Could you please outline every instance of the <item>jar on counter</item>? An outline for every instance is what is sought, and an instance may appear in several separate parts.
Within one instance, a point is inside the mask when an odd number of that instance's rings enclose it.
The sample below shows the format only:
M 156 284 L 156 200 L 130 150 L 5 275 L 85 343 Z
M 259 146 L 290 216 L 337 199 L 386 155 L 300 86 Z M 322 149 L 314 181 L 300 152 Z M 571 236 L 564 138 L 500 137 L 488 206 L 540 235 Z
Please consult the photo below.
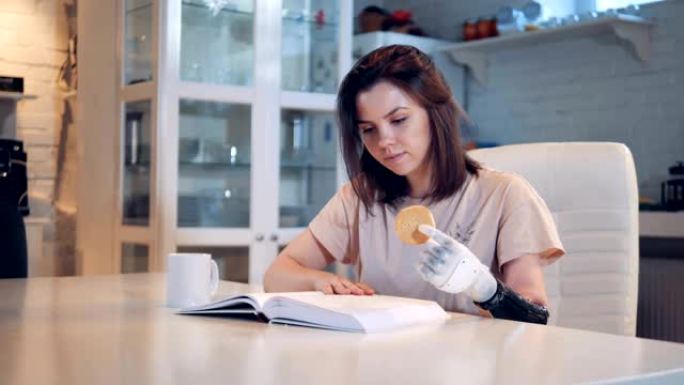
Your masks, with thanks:
M 466 41 L 476 40 L 478 38 L 477 19 L 467 19 L 463 24 L 463 40 Z
M 477 30 L 478 38 L 486 38 L 498 36 L 498 34 L 496 18 L 492 16 L 493 17 L 488 17 L 479 19 L 477 23 Z

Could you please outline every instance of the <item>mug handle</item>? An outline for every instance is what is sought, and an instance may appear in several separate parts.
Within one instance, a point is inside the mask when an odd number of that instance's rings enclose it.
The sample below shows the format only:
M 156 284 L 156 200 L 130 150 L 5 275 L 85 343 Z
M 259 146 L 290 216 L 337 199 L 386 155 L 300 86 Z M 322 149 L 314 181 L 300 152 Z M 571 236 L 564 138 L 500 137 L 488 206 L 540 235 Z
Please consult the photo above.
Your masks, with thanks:
M 210 295 L 212 295 L 213 296 L 216 292 L 218 288 L 219 282 L 219 277 L 218 266 L 216 262 L 212 259 L 210 259 L 211 264 L 211 268 L 210 287 L 211 287 L 210 291 Z

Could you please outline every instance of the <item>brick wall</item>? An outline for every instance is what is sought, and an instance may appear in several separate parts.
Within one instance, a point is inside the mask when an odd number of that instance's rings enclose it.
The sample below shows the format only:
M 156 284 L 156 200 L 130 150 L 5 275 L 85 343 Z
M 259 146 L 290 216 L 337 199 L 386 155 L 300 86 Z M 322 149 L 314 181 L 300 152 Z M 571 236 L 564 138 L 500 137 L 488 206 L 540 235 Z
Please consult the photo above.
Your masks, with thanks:
M 480 127 L 478 140 L 505 143 L 548 141 L 619 141 L 629 146 L 635 159 L 641 195 L 659 199 L 660 182 L 668 178 L 667 168 L 678 160 L 684 160 L 684 112 L 681 99 L 684 92 L 684 0 L 669 0 L 641 6 L 642 15 L 656 19 L 652 37 L 652 57 L 646 64 L 636 60 L 631 50 L 620 44 L 613 35 L 603 35 L 592 38 L 574 39 L 498 53 L 490 56 L 489 82 L 482 86 L 470 78 L 468 84 L 468 100 L 469 112 Z M 466 16 L 493 13 L 504 1 L 492 0 L 468 2 L 384 0 L 384 6 L 391 9 L 402 8 L 415 9 L 415 19 L 437 37 L 454 39 L 452 31 Z
M 17 136 L 24 141 L 28 157 L 29 191 L 32 214 L 29 220 L 36 219 L 45 221 L 43 253 L 48 258 L 53 257 L 57 230 L 55 226 L 57 219 L 54 208 L 56 185 L 57 165 L 63 114 L 65 110 L 65 99 L 56 82 L 60 68 L 67 55 L 68 33 L 67 17 L 61 0 L 1 0 L 0 5 L 0 74 L 24 77 L 25 93 L 37 96 L 37 99 L 20 101 L 17 110 Z M 39 267 L 40 271 L 30 271 L 29 274 L 51 275 L 59 272 L 60 268 L 51 263 Z

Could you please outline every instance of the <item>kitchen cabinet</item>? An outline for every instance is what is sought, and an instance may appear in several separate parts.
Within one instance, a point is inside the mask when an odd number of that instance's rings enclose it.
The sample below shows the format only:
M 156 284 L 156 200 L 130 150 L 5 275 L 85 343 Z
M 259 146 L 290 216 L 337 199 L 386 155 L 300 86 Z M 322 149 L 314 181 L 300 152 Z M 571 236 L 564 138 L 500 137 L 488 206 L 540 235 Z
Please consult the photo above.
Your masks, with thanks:
M 351 65 L 352 0 L 335 1 L 289 0 L 180 1 L 122 0 L 117 5 L 120 18 L 117 23 L 116 116 L 115 155 L 114 207 L 103 207 L 104 214 L 112 213 L 114 252 L 99 264 L 114 272 L 159 271 L 165 269 L 165 255 L 174 251 L 211 253 L 222 268 L 221 278 L 260 284 L 264 271 L 285 244 L 298 235 L 344 180 L 337 142 L 337 129 L 334 115 L 336 87 Z

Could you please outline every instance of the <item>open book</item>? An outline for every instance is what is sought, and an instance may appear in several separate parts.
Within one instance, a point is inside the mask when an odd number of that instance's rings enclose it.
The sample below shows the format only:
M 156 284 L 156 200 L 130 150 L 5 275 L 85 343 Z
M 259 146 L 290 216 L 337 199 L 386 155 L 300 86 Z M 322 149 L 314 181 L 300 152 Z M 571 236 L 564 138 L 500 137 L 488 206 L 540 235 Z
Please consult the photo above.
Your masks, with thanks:
M 365 296 L 347 295 L 328 295 L 318 292 L 289 292 L 287 293 L 256 293 L 231 296 L 208 304 L 181 309 L 179 314 L 202 314 L 243 316 L 250 315 L 255 319 L 273 323 L 286 324 L 328 329 L 369 333 L 390 330 L 402 327 L 432 322 L 442 321 L 448 318 L 447 314 L 436 302 L 409 298 L 378 295 Z

